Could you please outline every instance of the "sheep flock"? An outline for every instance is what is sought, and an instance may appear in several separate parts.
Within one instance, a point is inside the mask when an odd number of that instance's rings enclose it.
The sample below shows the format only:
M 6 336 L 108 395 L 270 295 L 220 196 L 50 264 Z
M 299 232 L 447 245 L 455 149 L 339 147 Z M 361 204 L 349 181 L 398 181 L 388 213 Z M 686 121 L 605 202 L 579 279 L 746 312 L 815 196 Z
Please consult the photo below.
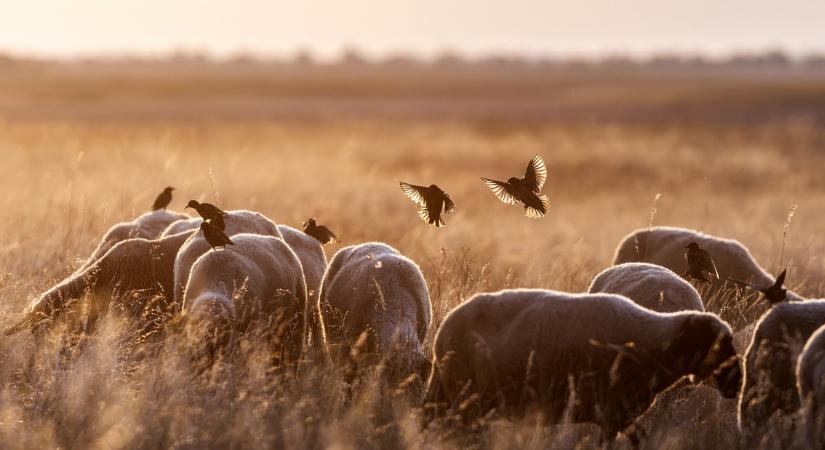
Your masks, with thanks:
M 298 379 L 310 369 L 336 374 L 345 388 L 338 394 L 345 405 L 364 400 L 359 391 L 376 382 L 415 407 L 418 431 L 440 426 L 460 446 L 484 433 L 490 418 L 522 418 L 533 413 L 544 427 L 595 424 L 599 431 L 595 446 L 644 447 L 658 396 L 700 392 L 717 402 L 737 402 L 738 421 L 733 442 L 748 448 L 785 447 L 805 442 L 812 448 L 825 447 L 825 300 L 810 300 L 781 286 L 786 274 L 776 278 L 758 264 L 746 247 L 737 241 L 682 228 L 652 227 L 633 231 L 617 245 L 613 263 L 594 278 L 587 294 L 516 288 L 472 295 L 451 311 L 435 329 L 429 289 L 419 264 L 384 242 L 351 243 L 327 258 L 322 241 L 255 211 L 229 210 L 220 215 L 220 227 L 232 244 L 216 249 L 200 228 L 204 219 L 160 208 L 109 228 L 92 254 L 72 274 L 38 296 L 4 333 L 23 340 L 28 332 L 40 347 L 47 336 L 60 333 L 61 363 L 81 357 L 109 313 L 119 312 L 135 328 L 134 332 L 158 345 L 177 341 L 200 377 L 212 377 L 213 367 L 232 367 L 232 358 L 251 348 L 267 356 L 264 371 L 250 376 L 287 376 Z M 692 242 L 708 252 L 718 269 L 709 282 L 688 278 L 685 248 Z M 735 324 L 721 318 L 711 303 L 728 295 L 744 305 Z M 443 224 L 436 211 L 421 216 L 438 227 Z M 146 355 L 120 355 L 127 359 Z

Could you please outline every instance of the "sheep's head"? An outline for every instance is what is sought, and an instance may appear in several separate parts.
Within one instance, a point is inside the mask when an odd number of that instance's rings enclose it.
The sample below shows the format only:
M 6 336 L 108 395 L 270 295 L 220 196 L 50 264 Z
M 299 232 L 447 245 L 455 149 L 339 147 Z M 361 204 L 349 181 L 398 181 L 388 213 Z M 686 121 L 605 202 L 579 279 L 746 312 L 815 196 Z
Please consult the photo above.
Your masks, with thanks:
M 665 361 L 673 361 L 681 374 L 688 374 L 693 375 L 700 380 L 713 376 L 716 386 L 724 397 L 729 398 L 736 397 L 741 386 L 742 376 L 739 358 L 733 346 L 732 334 L 729 328 L 717 317 L 711 314 L 688 314 L 685 318 L 678 335 L 666 345 Z

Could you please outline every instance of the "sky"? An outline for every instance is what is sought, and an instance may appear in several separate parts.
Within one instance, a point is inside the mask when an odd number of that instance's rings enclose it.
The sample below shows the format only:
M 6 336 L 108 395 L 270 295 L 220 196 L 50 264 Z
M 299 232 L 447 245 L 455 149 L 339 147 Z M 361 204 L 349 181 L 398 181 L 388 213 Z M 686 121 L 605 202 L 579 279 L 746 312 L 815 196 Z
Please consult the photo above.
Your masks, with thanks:
M 0 0 L 0 51 L 55 57 L 70 57 L 104 54 L 160 54 L 182 49 L 227 56 L 240 52 L 277 56 L 290 54 L 300 47 L 322 57 L 336 54 L 344 47 L 356 47 L 376 56 L 402 51 L 426 55 L 452 48 L 469 54 L 511 52 L 532 55 L 600 55 L 620 52 L 641 55 L 665 51 L 724 55 L 735 51 L 780 48 L 797 54 L 825 50 L 825 0 L 498 0 L 289 0 Z

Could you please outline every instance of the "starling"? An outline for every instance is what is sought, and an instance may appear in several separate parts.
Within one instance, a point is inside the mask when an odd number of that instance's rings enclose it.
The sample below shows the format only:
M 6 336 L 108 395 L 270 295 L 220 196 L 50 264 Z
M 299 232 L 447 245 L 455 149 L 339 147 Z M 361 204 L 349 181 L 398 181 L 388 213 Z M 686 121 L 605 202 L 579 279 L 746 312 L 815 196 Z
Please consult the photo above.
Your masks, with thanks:
M 334 241 L 339 242 L 338 238 L 333 232 L 323 225 L 317 225 L 314 218 L 309 218 L 303 225 L 303 231 L 317 240 L 324 245 Z
M 172 187 L 166 187 L 156 198 L 154 202 L 152 207 L 152 211 L 163 209 L 166 209 L 170 203 L 172 199 L 172 191 L 175 189 Z
M 694 242 L 690 242 L 685 248 L 686 249 L 685 256 L 688 265 L 688 269 L 683 276 L 685 278 L 693 278 L 711 284 L 711 281 L 705 277 L 705 271 L 715 276 L 716 279 L 719 279 L 717 268 L 709 253 Z
M 200 228 L 206 240 L 214 251 L 218 246 L 223 248 L 227 245 L 235 245 L 224 232 L 211 224 L 207 220 L 201 223 Z
M 222 231 L 225 230 L 225 226 L 223 218 L 227 215 L 226 213 L 217 207 L 209 203 L 200 203 L 195 200 L 190 200 L 185 208 L 193 208 L 204 220 L 209 222 L 214 227 Z
M 771 306 L 783 302 L 787 300 L 787 290 L 783 286 L 786 276 L 787 269 L 784 269 L 775 280 L 774 284 L 766 288 L 761 288 L 746 282 L 733 279 L 730 280 L 747 287 L 762 293 Z
M 486 178 L 481 178 L 501 202 L 515 206 L 520 202 L 524 204 L 525 216 L 532 218 L 539 218 L 545 215 L 550 208 L 549 201 L 546 195 L 539 195 L 547 177 L 546 167 L 541 157 L 537 154 L 528 164 L 524 178 L 510 177 L 507 182 L 503 182 Z
M 446 213 L 452 213 L 455 209 L 455 205 L 448 194 L 434 184 L 427 187 L 409 184 L 404 182 L 400 182 L 401 189 L 418 207 L 418 213 L 421 219 L 433 226 L 438 227 L 447 225 L 441 217 L 442 209 Z

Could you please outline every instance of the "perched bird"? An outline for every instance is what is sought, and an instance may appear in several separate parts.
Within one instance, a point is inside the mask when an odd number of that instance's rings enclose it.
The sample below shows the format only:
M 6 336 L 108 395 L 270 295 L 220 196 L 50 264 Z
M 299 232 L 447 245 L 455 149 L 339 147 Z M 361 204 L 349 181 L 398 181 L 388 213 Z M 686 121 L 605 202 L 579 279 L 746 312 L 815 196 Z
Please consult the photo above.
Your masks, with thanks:
M 325 226 L 321 225 L 317 225 L 315 219 L 311 217 L 303 225 L 303 231 L 317 240 L 324 245 L 334 241 L 339 242 L 337 236 Z
M 172 191 L 175 189 L 172 187 L 166 187 L 156 198 L 154 202 L 152 207 L 152 211 L 164 209 L 169 205 L 172 199 Z
M 203 221 L 200 226 L 200 229 L 203 233 L 204 237 L 214 251 L 218 247 L 224 247 L 227 245 L 235 245 L 223 231 L 212 225 L 207 221 Z
M 692 278 L 697 279 L 711 285 L 711 281 L 706 278 L 705 271 L 715 276 L 716 279 L 719 279 L 717 268 L 709 253 L 694 242 L 690 242 L 685 248 L 686 249 L 685 256 L 687 262 L 688 268 L 686 272 L 683 276 L 685 278 Z
M 404 182 L 400 182 L 401 189 L 418 207 L 418 213 L 421 219 L 433 226 L 438 227 L 447 225 L 441 217 L 442 209 L 444 213 L 452 213 L 455 209 L 455 205 L 448 194 L 439 188 L 437 185 L 433 184 L 428 187 L 414 185 Z
M 192 208 L 206 221 L 210 222 L 211 225 L 220 230 L 223 231 L 225 228 L 223 217 L 227 215 L 224 211 L 209 203 L 200 203 L 195 200 L 190 200 L 185 208 Z
M 772 306 L 787 300 L 787 289 L 783 288 L 783 286 L 786 276 L 787 269 L 784 269 L 776 279 L 773 285 L 765 288 L 761 288 L 752 284 L 731 278 L 729 280 L 762 293 L 764 297 L 769 303 Z
M 547 177 L 546 167 L 541 157 L 537 154 L 528 164 L 524 178 L 510 177 L 507 182 L 503 182 L 486 178 L 481 179 L 504 204 L 517 205 L 519 201 L 524 204 L 526 216 L 532 218 L 540 218 L 548 212 L 550 207 L 549 201 L 546 195 L 539 195 Z

